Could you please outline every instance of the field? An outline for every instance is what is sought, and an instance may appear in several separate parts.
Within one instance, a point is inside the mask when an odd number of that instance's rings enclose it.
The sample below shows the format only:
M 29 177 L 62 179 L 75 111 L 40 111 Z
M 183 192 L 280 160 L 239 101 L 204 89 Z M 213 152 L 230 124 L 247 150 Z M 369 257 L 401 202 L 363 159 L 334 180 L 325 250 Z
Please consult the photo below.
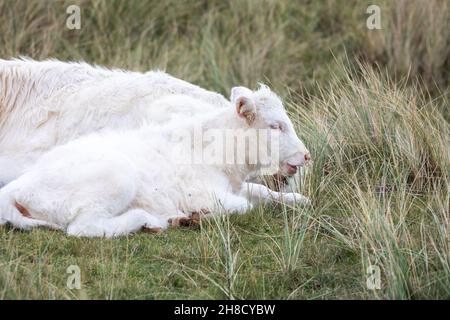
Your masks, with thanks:
M 0 0 L 0 58 L 27 56 L 38 59 L 82 60 L 99 65 L 136 70 L 162 69 L 176 76 L 228 96 L 231 86 L 244 85 L 254 89 L 259 81 L 268 84 L 282 96 L 300 137 L 311 152 L 313 161 L 303 177 L 300 191 L 312 200 L 312 207 L 258 207 L 248 214 L 203 221 L 200 229 L 172 229 L 161 235 L 139 234 L 119 239 L 76 239 L 48 230 L 18 231 L 7 227 L 0 230 L 0 299 L 333 299 L 450 299 L 450 109 L 450 3 L 444 0 L 350 1 L 235 0 L 231 1 L 137 1 L 29 1 Z M 81 30 L 66 29 L 66 7 L 75 3 L 81 7 Z M 368 30 L 366 9 L 371 3 L 381 7 L 381 30 Z M 67 288 L 67 267 L 77 265 L 81 272 L 81 290 Z M 380 282 L 372 281 L 379 270 Z

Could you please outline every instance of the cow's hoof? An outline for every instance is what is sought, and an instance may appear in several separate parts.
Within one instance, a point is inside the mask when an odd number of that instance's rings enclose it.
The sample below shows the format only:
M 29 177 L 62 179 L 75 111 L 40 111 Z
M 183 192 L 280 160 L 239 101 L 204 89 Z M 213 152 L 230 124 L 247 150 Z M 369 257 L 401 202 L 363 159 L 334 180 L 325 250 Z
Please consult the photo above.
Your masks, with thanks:
M 200 220 L 199 218 L 189 217 L 176 217 L 178 218 L 173 218 L 169 220 L 170 225 L 173 227 L 179 227 L 194 228 L 198 228 L 200 225 Z
M 164 230 L 163 228 L 157 227 L 151 228 L 143 227 L 142 231 L 146 233 L 157 234 L 159 234 L 163 232 Z

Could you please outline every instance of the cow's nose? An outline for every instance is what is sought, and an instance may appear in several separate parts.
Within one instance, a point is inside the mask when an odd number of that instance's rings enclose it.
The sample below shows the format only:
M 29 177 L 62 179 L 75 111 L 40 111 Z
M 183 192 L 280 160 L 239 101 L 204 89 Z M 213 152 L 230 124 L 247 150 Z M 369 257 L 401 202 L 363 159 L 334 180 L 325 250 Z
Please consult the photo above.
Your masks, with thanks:
M 307 162 L 311 160 L 311 158 L 310 153 L 306 153 L 304 156 L 304 157 L 305 162 Z

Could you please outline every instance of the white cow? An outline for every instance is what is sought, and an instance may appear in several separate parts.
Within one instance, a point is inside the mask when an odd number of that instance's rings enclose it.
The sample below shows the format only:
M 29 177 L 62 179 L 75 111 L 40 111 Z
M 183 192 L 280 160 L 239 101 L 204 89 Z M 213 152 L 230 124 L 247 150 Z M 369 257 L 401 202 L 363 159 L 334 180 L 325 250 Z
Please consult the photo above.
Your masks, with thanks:
M 95 132 L 106 128 L 123 129 L 137 128 L 150 123 L 157 125 L 164 124 L 178 115 L 185 118 L 214 108 L 230 106 L 230 102 L 220 94 L 208 91 L 159 71 L 143 73 L 118 70 L 111 70 L 82 63 L 67 63 L 54 60 L 40 62 L 27 59 L 19 60 L 0 60 L 0 187 L 19 176 L 29 167 L 46 151 L 53 147 L 67 142 L 85 134 Z M 161 111 L 164 106 L 160 103 L 158 108 L 152 107 L 155 100 L 171 94 L 184 94 L 206 103 L 203 111 L 198 105 L 173 107 L 169 106 L 167 110 Z
M 258 201 L 308 202 L 302 195 L 293 193 L 285 194 L 272 191 L 261 185 L 245 183 L 246 179 L 260 170 L 264 160 L 274 155 L 263 152 L 270 144 L 271 138 L 279 141 L 279 158 L 275 159 L 279 171 L 287 175 L 294 175 L 298 168 L 309 161 L 309 152 L 298 138 L 279 98 L 265 86 L 254 92 L 242 87 L 232 89 L 233 108 L 218 108 L 205 115 L 198 115 L 186 120 L 177 120 L 160 128 L 145 124 L 140 129 L 107 131 L 85 136 L 53 149 L 41 157 L 38 162 L 25 173 L 0 190 L 0 223 L 10 222 L 16 227 L 26 229 L 39 226 L 61 229 L 74 236 L 96 236 L 115 237 L 135 232 L 143 228 L 164 229 L 173 221 L 192 218 L 194 212 L 209 212 L 213 214 L 248 211 Z M 237 151 L 246 153 L 244 162 L 196 163 L 189 160 L 195 144 L 195 139 L 188 144 L 176 138 L 188 136 L 199 129 L 202 133 L 213 129 L 222 132 L 230 132 L 239 136 L 253 130 L 262 130 L 270 133 L 270 140 L 257 138 L 257 162 L 251 162 L 247 156 L 248 147 Z M 167 106 L 192 108 L 196 105 L 208 109 L 208 103 L 185 95 L 173 95 L 162 100 Z M 203 152 L 211 145 L 202 145 L 199 152 Z

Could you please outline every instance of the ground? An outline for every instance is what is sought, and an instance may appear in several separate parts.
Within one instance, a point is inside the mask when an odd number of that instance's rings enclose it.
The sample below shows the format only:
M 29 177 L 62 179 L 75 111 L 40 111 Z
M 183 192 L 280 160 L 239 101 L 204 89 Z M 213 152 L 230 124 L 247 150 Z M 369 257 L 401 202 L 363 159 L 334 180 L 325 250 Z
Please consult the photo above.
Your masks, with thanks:
M 383 1 L 255 1 L 125 1 L 24 1 L 0 0 L 0 58 L 24 55 L 37 59 L 81 60 L 106 66 L 137 70 L 163 69 L 178 77 L 227 95 L 233 85 L 244 85 L 255 89 L 258 81 L 268 84 L 281 95 L 300 136 L 312 154 L 313 162 L 303 180 L 300 191 L 312 199 L 312 207 L 260 207 L 245 215 L 204 222 L 200 229 L 173 229 L 158 235 L 143 233 L 119 239 L 74 239 L 56 231 L 40 230 L 21 232 L 8 227 L 0 229 L 0 299 L 75 299 L 84 298 L 117 299 L 275 298 L 280 299 L 450 299 L 449 188 L 449 161 L 450 4 L 441 0 Z M 81 29 L 72 31 L 65 26 L 66 7 L 77 3 L 81 9 Z M 366 25 L 368 4 L 377 4 L 381 10 L 381 29 L 369 30 Z M 70 289 L 73 280 L 70 265 L 80 269 L 80 289 Z

